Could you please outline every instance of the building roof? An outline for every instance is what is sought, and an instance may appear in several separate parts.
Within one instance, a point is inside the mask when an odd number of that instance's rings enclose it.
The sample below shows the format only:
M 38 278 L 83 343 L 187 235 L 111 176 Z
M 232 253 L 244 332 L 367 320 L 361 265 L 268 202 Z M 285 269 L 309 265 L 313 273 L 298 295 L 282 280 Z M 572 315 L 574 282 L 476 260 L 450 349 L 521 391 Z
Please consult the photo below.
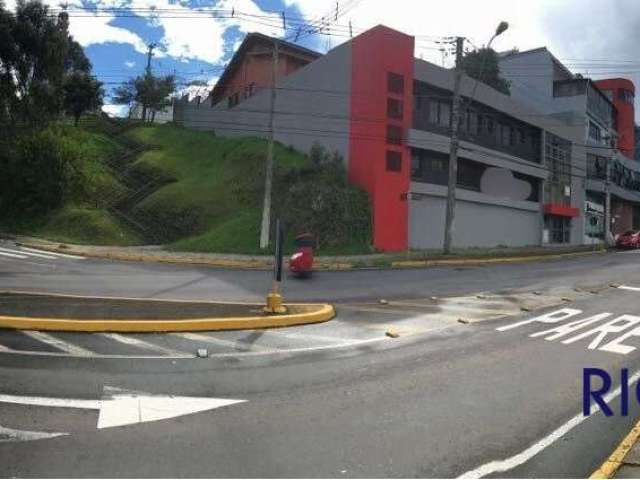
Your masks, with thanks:
M 220 90 L 227 81 L 229 77 L 242 61 L 246 53 L 256 44 L 260 43 L 264 44 L 267 43 L 272 44 L 277 41 L 280 49 L 301 55 L 305 57 L 310 57 L 310 60 L 314 60 L 322 56 L 322 54 L 290 42 L 272 37 L 257 32 L 253 32 L 247 34 L 227 65 L 223 73 L 216 83 L 213 89 L 214 97 L 216 90 Z

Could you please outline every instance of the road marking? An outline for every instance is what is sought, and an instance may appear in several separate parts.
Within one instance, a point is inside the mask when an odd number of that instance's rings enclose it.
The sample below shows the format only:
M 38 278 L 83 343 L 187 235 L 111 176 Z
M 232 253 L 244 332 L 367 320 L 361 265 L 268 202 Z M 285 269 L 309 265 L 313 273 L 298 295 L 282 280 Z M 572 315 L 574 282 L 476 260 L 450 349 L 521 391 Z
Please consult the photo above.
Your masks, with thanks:
M 24 252 L 17 250 L 9 249 L 1 247 L 0 246 L 0 251 L 14 254 L 31 256 L 36 257 L 48 259 L 55 259 L 56 257 L 50 255 L 40 254 L 41 253 Z
M 586 416 L 581 412 L 549 434 L 514 456 L 501 460 L 491 461 L 465 473 L 457 478 L 480 478 L 492 474 L 505 472 L 525 463 L 546 448 L 552 444 L 585 420 L 593 415 L 601 409 L 594 401 L 593 407 L 595 412 L 590 415 Z M 603 396 L 605 403 L 609 403 L 620 395 L 621 391 L 621 386 Z M 629 379 L 629 385 L 636 382 L 640 377 L 640 371 L 636 371 Z
M 95 353 L 75 345 L 64 341 L 58 338 L 44 332 L 29 330 L 23 330 L 22 333 L 36 340 L 50 345 L 65 352 L 72 354 L 75 356 L 91 356 Z
M 174 356 L 183 357 L 186 355 L 182 352 L 161 346 L 148 342 L 139 339 L 131 336 L 123 335 L 116 333 L 100 333 L 99 335 L 109 338 L 121 343 L 143 349 L 161 352 L 166 356 Z
M 152 395 L 129 392 L 108 387 L 104 387 L 102 400 L 69 399 L 62 398 L 10 395 L 0 394 L 0 402 L 48 407 L 73 408 L 100 410 L 96 428 L 101 429 L 162 420 L 214 409 L 247 401 L 245 400 L 199 397 Z
M 261 346 L 260 345 L 250 344 L 246 342 L 226 340 L 204 334 L 190 333 L 174 333 L 173 335 L 187 339 L 192 341 L 208 343 L 232 348 L 244 351 L 254 350 L 259 351 L 268 351 L 272 349 Z
M 640 292 L 640 287 L 635 287 L 622 285 L 618 287 L 618 289 L 631 291 Z
M 29 258 L 25 255 L 15 254 L 2 251 L 0 251 L 0 256 L 4 256 L 13 258 L 24 259 Z
M 357 341 L 357 339 L 332 337 L 321 335 L 305 333 L 299 333 L 280 331 L 256 331 L 264 334 L 269 335 L 279 336 L 292 339 L 319 341 L 338 343 L 343 343 L 346 341 Z
M 30 252 L 38 254 L 51 255 L 51 256 L 65 258 L 81 260 L 85 259 L 85 257 L 75 255 L 65 254 L 61 253 L 35 249 L 27 247 L 20 246 L 19 249 L 25 252 Z
M 209 358 L 236 358 L 271 355 L 302 353 L 325 350 L 348 348 L 388 340 L 390 339 L 385 336 L 349 342 L 339 344 L 297 348 L 261 351 L 234 352 L 209 354 Z M 101 354 L 97 353 L 92 355 L 93 358 L 112 359 L 163 359 L 163 360 L 176 358 L 185 359 L 193 359 L 195 355 L 178 352 L 174 355 L 170 356 L 164 355 L 133 355 L 111 354 Z M 39 356 L 68 357 L 74 356 L 61 352 L 48 352 L 7 349 L 6 354 Z
M 30 441 L 51 438 L 68 435 L 68 433 L 56 432 L 25 431 L 8 428 L 0 425 L 0 443 L 5 442 L 9 442 Z

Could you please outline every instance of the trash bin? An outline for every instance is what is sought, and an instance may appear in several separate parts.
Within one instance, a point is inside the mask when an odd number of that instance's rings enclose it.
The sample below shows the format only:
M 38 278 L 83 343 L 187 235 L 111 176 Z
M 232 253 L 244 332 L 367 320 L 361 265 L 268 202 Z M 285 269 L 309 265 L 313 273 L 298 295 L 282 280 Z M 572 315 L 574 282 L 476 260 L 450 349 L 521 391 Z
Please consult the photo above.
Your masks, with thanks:
M 302 277 L 307 277 L 311 276 L 313 267 L 313 248 L 315 241 L 313 235 L 306 233 L 297 236 L 294 240 L 294 244 L 296 248 L 295 253 L 291 256 L 289 264 L 289 269 L 295 276 Z

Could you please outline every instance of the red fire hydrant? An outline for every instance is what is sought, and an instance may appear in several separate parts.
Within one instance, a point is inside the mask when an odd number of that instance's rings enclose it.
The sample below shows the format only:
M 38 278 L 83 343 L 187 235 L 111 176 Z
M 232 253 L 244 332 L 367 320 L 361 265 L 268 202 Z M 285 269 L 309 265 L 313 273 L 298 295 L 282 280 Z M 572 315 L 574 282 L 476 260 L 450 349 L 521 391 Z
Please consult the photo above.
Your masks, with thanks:
M 297 277 L 307 277 L 311 276 L 313 267 L 313 251 L 314 239 L 311 234 L 306 233 L 297 236 L 294 241 L 296 249 L 295 253 L 290 257 L 289 267 L 290 271 Z

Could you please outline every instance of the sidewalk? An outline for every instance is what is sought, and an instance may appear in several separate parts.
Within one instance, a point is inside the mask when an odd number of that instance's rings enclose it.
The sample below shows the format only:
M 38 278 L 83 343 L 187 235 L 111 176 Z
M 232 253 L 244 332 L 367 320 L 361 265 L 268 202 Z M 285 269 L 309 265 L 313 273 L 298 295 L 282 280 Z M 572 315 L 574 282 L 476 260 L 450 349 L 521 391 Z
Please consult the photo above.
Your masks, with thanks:
M 634 427 L 602 465 L 592 474 L 590 478 L 595 479 L 625 478 L 640 478 L 640 421 Z
M 435 266 L 479 265 L 497 263 L 516 263 L 557 259 L 574 256 L 604 253 L 607 250 L 597 246 L 563 247 L 554 246 L 538 247 L 468 249 L 447 257 L 436 251 L 413 251 L 391 254 L 382 253 L 362 255 L 340 256 L 319 256 L 315 258 L 314 270 L 339 270 L 383 268 L 417 268 Z M 254 255 L 178 252 L 165 250 L 162 246 L 136 246 L 130 247 L 94 246 L 67 244 L 29 237 L 15 236 L 10 238 L 19 244 L 38 249 L 90 257 L 129 261 L 156 262 L 196 265 L 202 265 L 220 268 L 269 270 L 273 268 L 273 255 Z M 285 257 L 285 267 L 289 263 Z

